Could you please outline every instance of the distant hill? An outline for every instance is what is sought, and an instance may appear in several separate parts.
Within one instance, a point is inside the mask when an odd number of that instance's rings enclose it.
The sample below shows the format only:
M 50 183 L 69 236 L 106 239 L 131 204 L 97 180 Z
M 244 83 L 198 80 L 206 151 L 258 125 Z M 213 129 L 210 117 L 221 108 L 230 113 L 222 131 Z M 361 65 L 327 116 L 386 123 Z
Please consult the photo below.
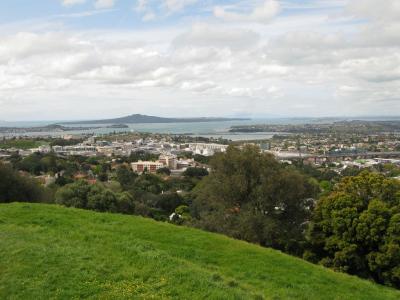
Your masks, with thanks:
M 146 123 L 181 123 L 188 122 L 192 123 L 197 122 L 217 122 L 222 121 L 245 120 L 250 120 L 245 118 L 214 118 L 210 117 L 194 118 L 168 118 L 138 114 L 133 114 L 128 116 L 117 118 L 112 119 L 94 120 L 81 121 L 67 122 L 61 124 L 123 124 Z
M 400 292 L 356 277 L 334 272 L 273 250 L 211 233 L 189 228 L 181 227 L 133 216 L 94 212 L 51 205 L 18 203 L 14 204 L 0 204 L 0 299 L 79 299 L 83 298 L 100 299 L 305 299 L 400 299 Z

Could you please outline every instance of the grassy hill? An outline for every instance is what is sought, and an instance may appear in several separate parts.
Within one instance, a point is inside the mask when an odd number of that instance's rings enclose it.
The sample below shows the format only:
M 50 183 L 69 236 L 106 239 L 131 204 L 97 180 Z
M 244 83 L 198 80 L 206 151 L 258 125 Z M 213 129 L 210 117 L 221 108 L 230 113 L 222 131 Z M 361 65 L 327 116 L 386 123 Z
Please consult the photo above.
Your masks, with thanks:
M 319 267 L 270 249 L 263 248 L 222 236 L 193 229 L 175 226 L 137 217 L 99 213 L 50 205 L 20 204 L 0 204 L 0 299 L 96 298 L 109 299 L 313 299 L 400 299 L 400 292 L 350 276 Z

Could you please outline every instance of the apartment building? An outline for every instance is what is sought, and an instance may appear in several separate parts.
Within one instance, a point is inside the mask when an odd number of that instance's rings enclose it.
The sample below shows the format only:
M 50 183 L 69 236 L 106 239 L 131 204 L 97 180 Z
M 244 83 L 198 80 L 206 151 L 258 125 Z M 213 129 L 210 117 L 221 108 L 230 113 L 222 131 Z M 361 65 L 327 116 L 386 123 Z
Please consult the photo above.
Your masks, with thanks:
M 133 171 L 138 173 L 139 174 L 143 173 L 145 170 L 150 173 L 154 173 L 159 169 L 165 167 L 164 164 L 158 161 L 154 162 L 155 161 L 139 161 L 131 164 L 132 168 Z

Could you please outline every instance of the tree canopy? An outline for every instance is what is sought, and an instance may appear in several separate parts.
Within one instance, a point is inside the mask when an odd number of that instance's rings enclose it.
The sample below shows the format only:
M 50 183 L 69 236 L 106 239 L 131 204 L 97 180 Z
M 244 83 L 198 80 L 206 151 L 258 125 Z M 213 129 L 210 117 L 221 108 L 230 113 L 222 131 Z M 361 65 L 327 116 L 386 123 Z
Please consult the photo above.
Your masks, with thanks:
M 312 247 L 310 251 L 305 253 L 306 258 L 337 270 L 364 277 L 373 279 L 378 282 L 393 286 L 400 287 L 400 182 L 375 173 L 363 172 L 357 176 L 344 178 L 330 194 L 321 198 L 315 209 L 309 231 L 309 240 Z
M 294 170 L 286 168 L 277 162 L 273 156 L 269 154 L 261 153 L 258 147 L 249 145 L 241 149 L 234 147 L 229 147 L 226 153 L 217 153 L 210 163 L 213 171 L 198 184 L 193 193 L 193 213 L 196 218 L 197 226 L 210 230 L 227 234 L 234 237 L 295 253 L 301 249 L 305 224 L 309 217 L 313 201 L 311 198 L 316 194 L 317 188 L 307 177 Z
M 47 202 L 46 194 L 43 188 L 33 179 L 29 177 L 21 176 L 18 172 L 13 170 L 9 165 L 5 165 L 0 162 L 0 203 L 5 203 L 17 201 L 20 202 Z

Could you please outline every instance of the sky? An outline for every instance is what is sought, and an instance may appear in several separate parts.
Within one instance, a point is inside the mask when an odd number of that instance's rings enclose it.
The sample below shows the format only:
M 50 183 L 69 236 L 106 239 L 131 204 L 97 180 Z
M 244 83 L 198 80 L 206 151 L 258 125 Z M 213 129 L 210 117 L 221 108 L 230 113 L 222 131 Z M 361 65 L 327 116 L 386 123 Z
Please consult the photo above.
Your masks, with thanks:
M 116 117 L 137 113 L 160 116 L 181 117 L 216 116 L 261 118 L 266 117 L 384 116 L 400 115 L 400 0 L 143 0 L 0 0 L 0 120 L 19 121 L 84 119 Z

